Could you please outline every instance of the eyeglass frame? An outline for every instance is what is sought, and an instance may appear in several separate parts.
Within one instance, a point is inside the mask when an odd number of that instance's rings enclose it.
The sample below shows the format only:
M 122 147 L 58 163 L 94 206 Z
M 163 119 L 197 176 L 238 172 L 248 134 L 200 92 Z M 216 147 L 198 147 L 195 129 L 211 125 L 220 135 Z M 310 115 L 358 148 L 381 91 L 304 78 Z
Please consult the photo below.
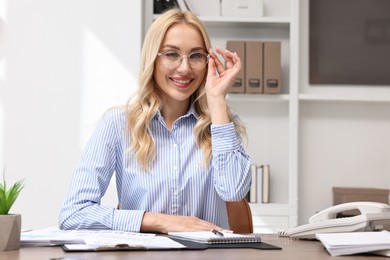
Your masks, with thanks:
M 171 59 L 165 55 L 169 53 L 175 53 L 180 55 L 180 59 L 179 57 L 178 60 L 172 61 L 174 60 L 168 60 L 174 63 L 180 61 L 177 66 L 171 67 L 173 66 L 168 66 L 169 69 L 176 69 L 181 66 L 182 63 L 185 56 L 187 59 L 187 61 L 191 69 L 203 69 L 208 63 L 210 58 L 210 54 L 204 51 L 195 51 L 187 54 L 183 54 L 179 52 L 174 50 L 169 50 L 171 51 L 165 51 L 159 52 L 157 53 L 158 57 L 164 57 L 168 59 Z M 205 56 L 206 58 L 206 63 L 200 68 L 194 68 L 191 64 L 190 56 L 194 54 L 201 54 Z

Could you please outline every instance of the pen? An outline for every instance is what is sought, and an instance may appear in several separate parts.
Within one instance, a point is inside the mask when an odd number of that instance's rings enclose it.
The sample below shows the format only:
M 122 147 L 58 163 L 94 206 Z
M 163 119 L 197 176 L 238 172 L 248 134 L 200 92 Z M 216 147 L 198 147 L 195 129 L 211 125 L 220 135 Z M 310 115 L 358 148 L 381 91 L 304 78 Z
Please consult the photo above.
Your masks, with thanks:
M 223 233 L 216 230 L 212 230 L 212 232 L 216 235 L 220 237 L 224 237 L 224 234 Z

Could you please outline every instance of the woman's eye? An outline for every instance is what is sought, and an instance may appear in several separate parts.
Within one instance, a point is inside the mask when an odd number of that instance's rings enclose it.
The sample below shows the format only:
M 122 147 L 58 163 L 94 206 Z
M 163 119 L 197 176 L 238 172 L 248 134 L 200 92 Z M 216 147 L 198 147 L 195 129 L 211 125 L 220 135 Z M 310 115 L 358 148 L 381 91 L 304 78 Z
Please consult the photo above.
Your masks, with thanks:
M 201 53 L 193 53 L 190 55 L 190 59 L 201 59 L 205 56 Z
M 168 52 L 164 55 L 170 58 L 178 58 L 181 56 L 176 52 Z

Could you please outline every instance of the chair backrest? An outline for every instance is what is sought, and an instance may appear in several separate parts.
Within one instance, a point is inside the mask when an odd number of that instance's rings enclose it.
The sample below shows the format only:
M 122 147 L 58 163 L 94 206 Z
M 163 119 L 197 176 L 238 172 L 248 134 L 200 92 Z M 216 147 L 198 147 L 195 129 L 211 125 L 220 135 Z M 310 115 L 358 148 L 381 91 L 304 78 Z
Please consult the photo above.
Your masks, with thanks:
M 229 225 L 231 230 L 235 233 L 253 233 L 253 227 L 251 210 L 248 203 L 245 198 L 244 200 L 238 201 L 232 201 L 226 202 L 227 207 L 228 219 Z

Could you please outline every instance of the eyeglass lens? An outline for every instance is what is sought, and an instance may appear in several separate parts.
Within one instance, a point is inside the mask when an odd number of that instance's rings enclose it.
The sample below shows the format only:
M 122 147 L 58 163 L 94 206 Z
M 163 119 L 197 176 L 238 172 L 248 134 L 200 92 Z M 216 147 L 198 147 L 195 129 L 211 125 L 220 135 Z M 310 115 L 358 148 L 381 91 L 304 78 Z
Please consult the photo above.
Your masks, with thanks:
M 208 55 L 202 52 L 195 52 L 185 55 L 183 55 L 177 52 L 166 52 L 164 53 L 159 53 L 159 57 L 160 55 L 165 61 L 170 69 L 174 69 L 179 67 L 182 63 L 182 62 L 185 56 L 191 68 L 196 69 L 200 69 L 204 67 L 205 67 L 208 62 Z

